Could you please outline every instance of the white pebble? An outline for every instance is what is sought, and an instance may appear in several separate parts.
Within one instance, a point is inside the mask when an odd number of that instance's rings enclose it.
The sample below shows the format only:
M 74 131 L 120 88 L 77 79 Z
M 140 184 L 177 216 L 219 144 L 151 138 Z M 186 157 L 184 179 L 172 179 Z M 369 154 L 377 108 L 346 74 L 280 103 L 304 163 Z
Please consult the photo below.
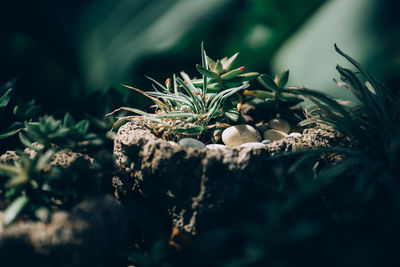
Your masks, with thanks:
M 285 133 L 278 130 L 272 129 L 265 131 L 263 135 L 264 139 L 268 139 L 272 141 L 276 140 L 280 140 L 280 139 L 288 137 L 289 136 Z
M 271 119 L 268 123 L 270 128 L 273 129 L 283 132 L 287 134 L 288 134 L 290 130 L 290 126 L 288 122 L 286 120 L 278 118 L 274 118 L 276 119 Z
M 244 147 L 257 148 L 262 148 L 266 147 L 265 144 L 257 142 L 249 142 L 251 143 L 246 143 L 241 145 L 240 147 Z
M 261 142 L 261 137 L 258 131 L 249 125 L 241 124 L 242 125 L 237 125 L 229 127 L 223 131 L 222 136 L 222 140 L 225 145 L 229 147 L 234 147 L 239 146 L 245 143 L 257 142 Z
M 302 136 L 302 134 L 297 132 L 293 132 L 288 135 L 294 137 L 298 137 Z
M 226 149 L 226 146 L 221 144 L 209 144 L 205 146 L 207 147 L 205 148 L 210 149 Z

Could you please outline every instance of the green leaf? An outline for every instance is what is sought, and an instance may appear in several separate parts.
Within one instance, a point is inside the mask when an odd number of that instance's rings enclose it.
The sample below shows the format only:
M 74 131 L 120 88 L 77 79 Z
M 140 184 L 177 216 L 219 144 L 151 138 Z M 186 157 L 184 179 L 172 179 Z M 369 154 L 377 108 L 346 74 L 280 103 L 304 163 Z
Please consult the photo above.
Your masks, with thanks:
M 155 84 L 165 92 L 167 93 L 169 92 L 167 88 L 163 85 L 154 79 L 148 76 L 144 76 Z
M 75 121 L 71 115 L 67 112 L 64 117 L 63 121 L 63 125 L 68 128 L 73 127 L 71 126 L 75 125 Z
M 236 53 L 226 61 L 223 65 L 223 69 L 226 71 L 230 71 L 234 64 L 236 60 L 238 55 L 240 54 L 238 53 Z
M 29 198 L 26 196 L 20 196 L 11 203 L 6 209 L 3 214 L 3 225 L 6 226 L 7 226 L 13 222 L 19 215 L 23 210 L 28 203 L 29 202 Z
M 23 127 L 18 127 L 16 128 L 12 126 L 17 124 L 15 123 L 11 126 L 8 128 L 14 128 L 12 129 L 7 131 L 7 132 L 0 134 L 0 140 L 3 139 L 7 138 L 14 135 L 23 129 Z M 22 123 L 18 122 L 16 122 L 20 124 Z
M 287 101 L 296 101 L 301 102 L 304 101 L 297 96 L 293 94 L 284 92 L 279 94 L 278 99 L 286 102 Z
M 277 86 L 278 88 L 282 88 L 287 84 L 289 77 L 289 70 L 287 70 L 275 76 L 274 82 Z
M 207 67 L 208 65 L 207 60 L 207 56 L 204 47 L 204 42 L 201 43 L 202 62 L 202 67 L 207 73 L 208 71 Z M 207 93 L 207 76 L 203 74 L 203 81 L 202 94 L 204 100 Z
M 190 117 L 194 118 L 201 117 L 201 115 L 197 114 L 181 112 L 175 112 L 177 113 L 161 114 L 155 114 L 154 116 L 158 118 L 165 118 L 163 119 L 171 118 L 175 118 L 180 119 Z
M 24 118 L 22 119 L 29 120 L 36 116 L 38 113 L 41 107 L 39 105 L 35 105 L 30 107 L 25 111 Z
M 243 82 L 252 80 L 257 78 L 260 74 L 257 72 L 249 72 L 247 73 L 241 74 L 235 77 L 230 79 L 229 81 L 232 82 Z
M 207 56 L 206 58 L 207 58 L 208 65 L 208 69 L 213 70 L 215 68 L 216 62 L 214 60 Z
M 370 74 L 363 66 L 351 57 L 339 49 L 335 43 L 334 46 L 334 47 L 337 52 L 344 57 L 351 63 L 366 77 L 368 81 L 370 81 L 373 87 L 377 92 L 377 93 L 381 99 L 382 98 L 384 97 L 383 89 L 386 88 Z M 385 90 L 385 93 L 391 95 L 391 93 L 389 90 Z
M 236 107 L 232 106 L 231 107 L 225 110 L 224 108 L 223 112 L 224 116 L 230 120 L 234 122 L 236 122 L 238 121 L 240 117 L 240 113 L 237 109 Z
M 265 74 L 261 74 L 258 78 L 259 83 L 267 89 L 271 91 L 279 91 L 279 89 L 272 78 L 269 76 Z
M 83 120 L 79 122 L 73 127 L 73 128 L 77 130 L 79 134 L 83 135 L 87 132 L 90 125 L 89 121 L 87 120 Z
M 223 66 L 227 61 L 229 59 L 226 57 L 225 57 L 220 60 L 220 61 Z
M 241 73 L 243 72 L 244 68 L 245 67 L 242 67 L 235 69 L 225 73 L 226 74 L 221 75 L 221 79 L 226 80 L 232 79 L 233 78 L 237 76 Z
M 190 135 L 197 135 L 202 133 L 205 129 L 204 127 L 200 126 L 195 126 L 197 127 L 184 128 L 182 127 L 177 129 L 178 132 Z
M 200 65 L 196 64 L 196 67 L 199 72 L 203 75 L 209 78 L 217 78 L 220 76 L 216 73 L 208 70 L 207 69 Z
M 187 86 L 183 80 L 178 77 L 177 78 L 178 83 L 182 86 L 182 87 L 187 94 L 188 94 L 190 102 L 193 104 L 194 110 L 197 113 L 199 113 L 201 109 L 198 98 L 194 96 L 195 91 L 193 91 Z M 183 78 L 185 79 L 184 75 Z M 194 87 L 193 84 L 192 86 Z M 190 83 L 190 80 L 189 81 Z
M 48 150 L 42 155 L 38 158 L 37 163 L 35 167 L 35 171 L 38 171 L 36 172 L 43 170 L 46 165 L 47 164 L 48 164 L 52 157 L 55 153 L 52 149 Z
M 22 144 L 28 148 L 29 148 L 35 151 L 39 151 L 39 149 L 37 147 L 33 146 L 31 141 L 23 134 L 21 133 L 23 132 L 19 132 L 18 136 Z
M 223 66 L 220 60 L 217 60 L 217 61 L 213 69 L 213 71 L 218 72 L 216 73 L 220 74 L 224 72 Z
M 10 94 L 13 89 L 14 88 L 11 88 L 7 90 L 0 98 L 0 109 L 1 107 L 5 107 L 7 106 L 9 102 L 11 97 Z
M 204 42 L 201 42 L 201 50 L 202 66 L 203 68 L 207 69 L 208 64 L 207 60 L 207 56 L 204 48 Z
M 253 96 L 257 98 L 266 99 L 268 98 L 271 99 L 274 97 L 273 93 L 268 91 L 258 90 L 246 90 L 244 93 L 244 95 Z
M 219 91 L 220 87 L 220 84 L 218 83 L 210 83 L 212 84 L 208 84 L 207 87 L 209 89 L 215 91 Z

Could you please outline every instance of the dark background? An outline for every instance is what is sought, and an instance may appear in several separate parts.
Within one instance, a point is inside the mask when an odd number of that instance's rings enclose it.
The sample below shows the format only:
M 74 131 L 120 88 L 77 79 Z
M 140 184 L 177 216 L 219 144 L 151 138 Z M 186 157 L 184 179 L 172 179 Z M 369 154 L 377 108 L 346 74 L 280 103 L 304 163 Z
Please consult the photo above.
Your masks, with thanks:
M 195 64 L 200 62 L 200 44 L 203 40 L 210 57 L 221 58 L 240 51 L 240 63 L 249 70 L 273 74 L 282 70 L 275 67 L 283 65 L 292 71 L 293 82 L 304 84 L 313 84 L 313 79 L 326 80 L 327 86 L 316 83 L 320 90 L 328 90 L 332 85 L 332 77 L 314 70 L 330 68 L 333 76 L 335 63 L 320 57 L 319 62 L 311 64 L 303 58 L 313 58 L 312 51 L 317 51 L 323 45 L 324 49 L 333 53 L 333 43 L 337 42 L 348 53 L 358 58 L 380 79 L 395 90 L 400 83 L 398 73 L 400 61 L 399 3 L 391 0 L 306 0 L 302 1 L 286 0 L 145 0 L 126 1 L 120 0 L 44 1 L 2 0 L 0 6 L 0 82 L 4 83 L 13 78 L 17 79 L 16 94 L 25 101 L 34 98 L 42 105 L 44 112 L 62 114 L 67 110 L 78 116 L 92 108 L 89 103 L 85 104 L 88 95 L 94 92 L 103 92 L 113 88 L 125 95 L 129 92 L 119 85 L 124 82 L 148 91 L 151 87 L 144 74 L 163 81 L 172 74 L 184 70 L 195 76 Z M 134 93 L 129 93 L 129 102 L 133 106 L 143 105 L 143 98 Z M 304 41 L 309 42 L 308 48 L 311 54 L 304 57 L 304 51 L 299 44 Z M 322 26 L 310 41 L 309 25 L 318 29 L 320 22 Z M 285 45 L 284 54 L 290 54 L 290 59 L 285 61 L 278 53 Z M 320 12 L 331 12 L 331 16 L 318 14 Z M 323 24 L 335 30 L 324 30 Z M 367 6 L 369 13 L 358 7 Z M 317 21 L 311 20 L 317 16 L 321 18 Z M 343 18 L 345 11 L 348 19 Z M 363 34 L 355 36 L 354 32 Z M 291 65 L 297 66 L 292 70 Z

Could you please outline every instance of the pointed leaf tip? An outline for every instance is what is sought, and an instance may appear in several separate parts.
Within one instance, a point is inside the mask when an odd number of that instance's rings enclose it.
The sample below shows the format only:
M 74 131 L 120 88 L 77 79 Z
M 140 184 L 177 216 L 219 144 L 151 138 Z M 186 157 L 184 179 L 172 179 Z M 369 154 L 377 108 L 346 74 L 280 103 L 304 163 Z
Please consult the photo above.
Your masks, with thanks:
M 289 70 L 287 70 L 283 72 L 275 76 L 275 77 L 274 81 L 278 88 L 282 88 L 287 84 L 289 77 Z

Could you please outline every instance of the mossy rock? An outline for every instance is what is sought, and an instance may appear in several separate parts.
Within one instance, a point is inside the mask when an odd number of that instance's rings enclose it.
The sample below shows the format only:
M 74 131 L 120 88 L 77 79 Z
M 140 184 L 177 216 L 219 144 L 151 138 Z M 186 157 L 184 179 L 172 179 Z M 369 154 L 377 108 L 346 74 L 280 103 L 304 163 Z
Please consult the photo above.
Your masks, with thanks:
M 320 125 L 314 128 L 306 129 L 301 137 L 290 137 L 269 143 L 263 147 L 243 147 L 222 149 L 199 149 L 180 146 L 174 142 L 164 140 L 154 135 L 152 130 L 143 120 L 133 120 L 120 127 L 114 141 L 114 154 L 119 170 L 113 180 L 116 196 L 122 203 L 126 203 L 137 197 L 144 198 L 147 203 L 160 214 L 167 214 L 173 225 L 179 229 L 195 234 L 218 227 L 227 225 L 251 212 L 252 205 L 263 199 L 268 199 L 268 178 L 266 174 L 272 168 L 270 158 L 277 153 L 309 148 L 324 147 L 332 147 L 343 143 L 345 139 L 340 133 L 329 127 Z

